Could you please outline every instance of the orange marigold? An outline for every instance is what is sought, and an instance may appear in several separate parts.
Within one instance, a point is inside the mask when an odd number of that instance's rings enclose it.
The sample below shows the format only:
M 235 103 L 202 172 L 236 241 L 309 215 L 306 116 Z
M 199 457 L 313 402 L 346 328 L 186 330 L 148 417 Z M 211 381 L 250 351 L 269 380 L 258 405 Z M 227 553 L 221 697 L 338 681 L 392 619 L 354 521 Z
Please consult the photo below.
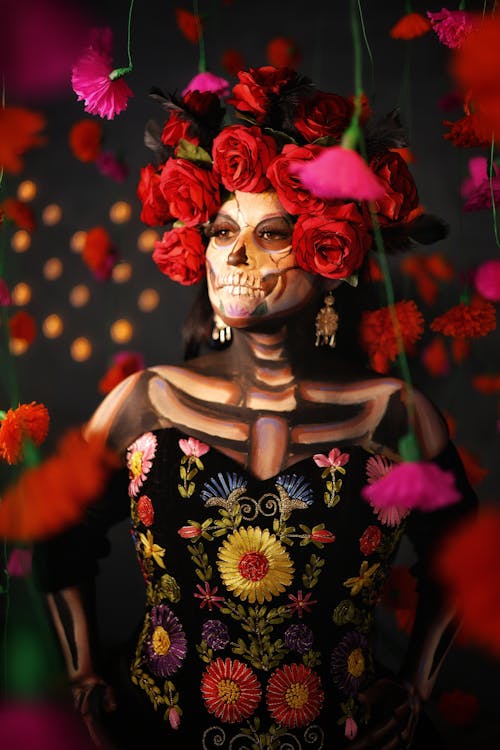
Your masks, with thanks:
M 197 44 L 199 40 L 203 26 L 201 19 L 194 14 L 181 8 L 176 8 L 175 11 L 177 25 L 182 34 L 187 40 L 193 44 Z
M 390 30 L 390 36 L 395 39 L 410 40 L 421 36 L 427 33 L 432 27 L 430 20 L 418 13 L 409 13 L 401 18 Z
M 448 375 L 450 371 L 450 366 L 447 352 L 442 338 L 436 335 L 425 348 L 422 352 L 422 362 L 428 373 L 434 377 L 442 377 Z
M 496 394 L 500 393 L 500 374 L 481 374 L 472 377 L 472 385 L 475 390 L 485 395 Z
M 15 484 L 7 488 L 0 503 L 0 535 L 8 540 L 24 542 L 44 539 L 63 530 L 83 518 L 86 507 L 96 500 L 104 488 L 112 471 L 119 467 L 118 459 L 104 444 L 104 440 L 97 436 L 84 440 L 80 429 L 72 428 L 62 438 L 55 453 L 37 467 L 26 470 Z
M 1 207 L 4 213 L 16 226 L 29 232 L 34 231 L 36 224 L 35 217 L 32 209 L 26 204 L 18 200 L 11 198 L 7 198 L 3 203 Z
M 28 404 L 22 404 L 15 409 L 9 409 L 0 423 L 0 457 L 12 465 L 17 463 L 22 459 L 23 447 L 23 440 L 28 439 L 38 446 L 44 442 L 48 433 L 49 423 L 49 413 L 45 405 L 32 402 Z
M 430 326 L 431 330 L 456 338 L 465 339 L 469 339 L 478 338 L 486 335 L 496 328 L 496 311 L 494 305 L 487 301 L 478 298 L 472 300 L 469 304 L 462 302 L 436 318 L 431 322 Z
M 39 132 L 44 129 L 46 124 L 45 118 L 39 113 L 20 107 L 6 107 L 0 109 L 0 163 L 9 174 L 19 174 L 24 166 L 21 158 L 28 149 L 45 144 L 45 139 Z
M 83 162 L 87 163 L 94 162 L 101 152 L 102 132 L 102 124 L 96 120 L 89 119 L 85 119 L 74 124 L 71 128 L 69 134 L 69 143 L 71 150 L 76 158 Z
M 366 311 L 362 314 L 360 325 L 360 345 L 369 356 L 372 367 L 379 372 L 386 372 L 388 363 L 394 361 L 398 354 L 398 342 L 389 307 L 385 307 L 376 310 Z M 424 327 L 424 320 L 422 314 L 413 300 L 398 301 L 394 307 L 401 334 L 402 342 L 405 351 L 410 351 L 413 346 L 423 333 Z
M 36 324 L 33 316 L 26 311 L 19 311 L 10 318 L 8 323 L 9 327 L 10 335 L 12 339 L 18 339 L 23 341 L 29 345 L 34 341 L 36 334 Z

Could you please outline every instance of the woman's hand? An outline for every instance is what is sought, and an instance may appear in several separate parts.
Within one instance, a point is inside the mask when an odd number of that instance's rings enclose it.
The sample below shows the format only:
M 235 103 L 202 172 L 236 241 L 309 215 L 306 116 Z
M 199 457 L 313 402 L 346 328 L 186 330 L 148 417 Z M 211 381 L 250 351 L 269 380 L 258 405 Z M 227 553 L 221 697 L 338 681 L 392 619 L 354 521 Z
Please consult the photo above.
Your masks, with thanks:
M 100 750 L 112 750 L 113 746 L 107 738 L 100 724 L 102 720 L 103 714 L 116 710 L 116 703 L 112 687 L 96 674 L 90 674 L 72 681 L 71 686 L 74 704 L 77 711 L 81 716 L 93 743 Z
M 408 750 L 411 746 L 420 711 L 421 700 L 413 686 L 387 678 L 382 678 L 357 697 L 369 710 L 370 718 L 370 728 L 350 745 L 350 750 Z

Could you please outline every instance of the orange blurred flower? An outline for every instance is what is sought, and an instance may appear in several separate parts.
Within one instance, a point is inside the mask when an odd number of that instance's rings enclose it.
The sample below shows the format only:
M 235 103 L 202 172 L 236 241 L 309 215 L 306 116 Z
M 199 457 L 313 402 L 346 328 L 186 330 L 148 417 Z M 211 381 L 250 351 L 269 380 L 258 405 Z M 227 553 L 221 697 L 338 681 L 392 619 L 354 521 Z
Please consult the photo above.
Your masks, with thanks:
M 9 174 L 19 174 L 24 166 L 22 157 L 27 150 L 33 147 L 43 145 L 47 140 L 39 134 L 46 124 L 45 118 L 39 113 L 20 107 L 6 107 L 0 109 L 0 163 Z
M 117 259 L 117 255 L 115 247 L 112 242 L 110 235 L 104 227 L 99 226 L 91 229 L 86 233 L 84 248 L 82 254 L 82 259 L 97 279 L 102 281 L 109 279 L 113 268 Z
M 471 347 L 470 340 L 466 339 L 458 338 L 453 338 L 451 342 L 451 351 L 454 362 L 458 364 L 466 360 L 470 353 Z
M 479 463 L 479 461 L 476 455 L 465 448 L 461 446 L 457 446 L 457 451 L 460 457 L 466 474 L 470 484 L 474 487 L 481 483 L 486 476 L 488 475 L 489 471 Z
M 246 67 L 245 60 L 242 54 L 238 50 L 232 49 L 226 49 L 222 55 L 221 60 L 221 65 L 228 75 L 237 75 L 238 72 Z
M 295 68 L 300 62 L 302 58 L 302 54 L 297 42 L 291 38 L 278 36 L 269 41 L 266 48 L 266 53 L 269 64 L 275 67 L 288 67 Z
M 500 393 L 500 374 L 484 374 L 480 375 L 472 376 L 472 385 L 475 390 L 485 395 L 496 394 Z
M 416 253 L 403 259 L 400 266 L 402 273 L 414 278 L 419 293 L 423 300 L 429 305 L 433 305 L 436 301 L 439 289 L 436 280 L 443 281 L 448 281 L 452 279 L 454 275 L 453 265 L 441 254 L 425 255 Z
M 398 352 L 398 343 L 389 307 L 385 307 L 375 310 L 363 312 L 360 324 L 360 345 L 369 356 L 371 365 L 377 372 L 387 372 L 390 363 L 396 359 Z M 422 335 L 424 327 L 424 318 L 413 300 L 397 302 L 394 306 L 401 334 L 402 342 L 405 351 L 410 351 L 413 346 Z
M 27 439 L 39 447 L 44 441 L 48 433 L 49 423 L 49 413 L 45 405 L 32 402 L 28 404 L 22 404 L 15 409 L 9 409 L 0 423 L 0 457 L 12 465 L 17 463 L 23 458 L 23 441 Z
M 456 338 L 466 339 L 477 338 L 487 335 L 496 328 L 496 311 L 494 305 L 486 301 L 479 298 L 474 298 L 469 304 L 462 302 L 436 318 L 431 322 L 430 326 L 431 330 Z
M 450 365 L 445 345 L 443 339 L 439 336 L 435 336 L 426 347 L 422 350 L 422 362 L 428 373 L 434 377 L 442 377 L 448 375 L 450 371 Z
M 418 13 L 409 13 L 401 18 L 390 30 L 390 36 L 395 39 L 410 40 L 421 36 L 427 33 L 432 27 L 430 21 L 425 17 Z
M 382 270 L 378 262 L 369 254 L 365 269 L 367 279 L 371 282 L 379 282 L 383 281 L 384 277 Z
M 136 352 L 121 352 L 115 356 L 113 364 L 99 381 L 98 385 L 98 389 L 101 394 L 107 394 L 117 385 L 128 376 L 144 368 L 144 357 L 140 354 Z
M 71 128 L 69 134 L 69 145 L 75 157 L 81 161 L 86 163 L 95 162 L 101 151 L 102 133 L 102 126 L 99 121 L 90 119 L 85 119 L 74 124 Z
M 443 120 L 443 125 L 449 128 L 449 132 L 444 134 L 444 138 L 450 141 L 454 146 L 467 148 L 478 147 L 484 147 L 490 144 L 491 137 L 485 133 L 484 126 L 481 122 L 476 113 L 471 113 L 456 121 Z
M 176 8 L 175 11 L 177 25 L 183 36 L 192 44 L 197 44 L 200 38 L 203 27 L 201 19 L 194 14 L 181 8 Z
M 43 539 L 59 532 L 82 519 L 86 507 L 96 500 L 103 490 L 111 472 L 119 467 L 118 459 L 104 444 L 100 437 L 83 438 L 81 430 L 73 428 L 66 433 L 59 443 L 56 452 L 37 467 L 24 471 L 19 480 L 4 492 L 0 506 L 0 535 L 6 539 L 23 542 Z
M 394 612 L 398 626 L 403 631 L 409 634 L 413 626 L 418 598 L 416 587 L 416 580 L 406 565 L 395 565 L 391 569 L 384 585 L 381 596 L 381 602 L 384 607 Z
M 10 337 L 13 339 L 17 339 L 23 341 L 29 345 L 33 342 L 36 336 L 36 324 L 33 316 L 26 311 L 19 311 L 10 318 L 8 323 L 9 327 Z
M 19 228 L 30 232 L 34 231 L 36 224 L 34 213 L 28 205 L 16 199 L 11 198 L 7 198 L 3 203 L 1 207 L 8 218 Z

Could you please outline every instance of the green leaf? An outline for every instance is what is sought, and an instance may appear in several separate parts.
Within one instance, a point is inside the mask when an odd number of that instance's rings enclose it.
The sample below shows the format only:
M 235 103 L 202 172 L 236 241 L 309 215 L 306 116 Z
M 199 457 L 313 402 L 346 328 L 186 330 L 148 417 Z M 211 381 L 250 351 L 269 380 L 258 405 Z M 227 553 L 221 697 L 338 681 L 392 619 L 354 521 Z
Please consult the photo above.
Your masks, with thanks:
M 178 490 L 181 497 L 186 498 L 188 497 L 186 490 L 181 484 L 178 484 Z
M 209 153 L 204 149 L 182 138 L 179 141 L 176 152 L 176 157 L 196 162 L 200 162 L 210 164 L 212 164 L 212 159 Z

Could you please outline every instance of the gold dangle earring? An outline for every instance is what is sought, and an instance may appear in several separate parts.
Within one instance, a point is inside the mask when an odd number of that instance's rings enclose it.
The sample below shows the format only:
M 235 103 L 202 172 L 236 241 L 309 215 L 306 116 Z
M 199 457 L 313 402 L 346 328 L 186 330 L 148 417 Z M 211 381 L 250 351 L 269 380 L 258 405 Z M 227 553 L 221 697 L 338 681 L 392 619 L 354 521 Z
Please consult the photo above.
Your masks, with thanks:
M 315 325 L 316 335 L 315 346 L 320 346 L 328 345 L 333 348 L 336 344 L 335 338 L 338 327 L 339 317 L 333 306 L 334 304 L 334 298 L 331 291 L 327 291 L 324 301 L 324 305 L 319 311 L 316 316 Z
M 232 338 L 232 332 L 231 327 L 226 324 L 219 315 L 215 313 L 213 317 L 213 321 L 214 323 L 212 331 L 212 340 L 216 343 L 223 345 L 230 342 Z

